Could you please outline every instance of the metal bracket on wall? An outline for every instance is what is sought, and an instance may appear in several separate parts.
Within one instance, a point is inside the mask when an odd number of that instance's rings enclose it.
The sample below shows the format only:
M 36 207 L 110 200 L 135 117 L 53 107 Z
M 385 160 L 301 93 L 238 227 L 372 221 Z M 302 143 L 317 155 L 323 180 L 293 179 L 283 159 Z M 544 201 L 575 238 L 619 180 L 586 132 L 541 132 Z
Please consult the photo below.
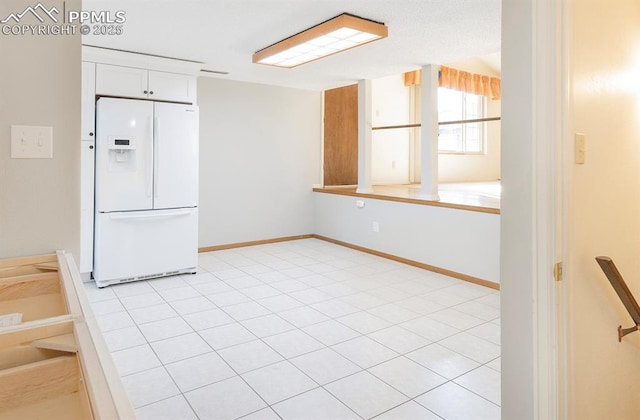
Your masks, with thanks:
M 598 256 L 596 260 L 607 277 L 623 304 L 632 318 L 636 325 L 632 327 L 623 329 L 621 325 L 618 328 L 618 341 L 620 342 L 625 335 L 640 330 L 640 307 L 631 293 L 619 271 L 618 271 L 611 258 L 604 256 Z

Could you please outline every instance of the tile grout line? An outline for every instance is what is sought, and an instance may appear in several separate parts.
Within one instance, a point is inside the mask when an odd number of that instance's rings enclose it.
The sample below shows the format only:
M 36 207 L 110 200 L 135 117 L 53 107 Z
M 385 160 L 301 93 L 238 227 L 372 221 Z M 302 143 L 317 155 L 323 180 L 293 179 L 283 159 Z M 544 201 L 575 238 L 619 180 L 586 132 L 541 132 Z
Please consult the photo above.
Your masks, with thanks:
M 459 283 L 444 285 L 437 287 L 423 293 L 419 293 L 404 292 L 404 289 L 395 289 L 407 294 L 407 297 L 397 298 L 372 306 L 365 306 L 355 305 L 342 299 L 349 297 L 363 294 L 375 297 L 378 296 L 370 294 L 371 291 L 386 288 L 394 288 L 394 285 L 404 284 L 410 282 L 419 282 L 419 276 L 409 276 L 405 278 L 395 278 L 391 281 L 380 283 L 374 282 L 377 287 L 367 288 L 360 288 L 349 285 L 344 286 L 352 289 L 351 293 L 337 295 L 329 294 L 331 298 L 317 302 L 308 304 L 297 299 L 290 294 L 300 291 L 309 290 L 314 290 L 323 293 L 327 293 L 322 288 L 333 285 L 339 285 L 351 281 L 370 278 L 379 274 L 361 274 L 353 273 L 356 267 L 360 267 L 365 264 L 360 263 L 344 267 L 334 266 L 334 270 L 323 272 L 315 272 L 311 275 L 291 277 L 282 280 L 266 282 L 255 275 L 241 269 L 251 265 L 262 265 L 267 266 L 264 263 L 254 259 L 250 254 L 246 256 L 239 253 L 238 259 L 242 258 L 250 260 L 255 263 L 242 266 L 234 266 L 230 260 L 220 260 L 222 263 L 227 264 L 255 280 L 259 283 L 254 286 L 239 287 L 233 284 L 232 280 L 237 277 L 225 279 L 220 278 L 200 265 L 200 269 L 209 274 L 235 291 L 249 299 L 249 302 L 255 303 L 266 310 L 268 313 L 240 320 L 240 319 L 233 316 L 222 307 L 212 301 L 208 296 L 213 294 L 206 295 L 201 292 L 191 284 L 187 282 L 187 286 L 196 291 L 198 295 L 190 298 L 203 297 L 213 304 L 214 308 L 229 316 L 233 321 L 201 330 L 196 330 L 184 317 L 185 314 L 177 313 L 171 302 L 189 299 L 191 298 L 180 299 L 175 301 L 168 301 L 163 295 L 159 293 L 162 290 L 169 290 L 172 288 L 162 289 L 157 289 L 145 281 L 151 288 L 162 300 L 166 304 L 176 313 L 177 317 L 187 324 L 193 331 L 184 333 L 153 341 L 156 342 L 189 334 L 196 333 L 199 338 L 205 342 L 212 352 L 222 359 L 225 363 L 236 375 L 241 377 L 246 385 L 279 417 L 281 417 L 265 399 L 243 379 L 242 375 L 278 363 L 285 361 L 292 365 L 296 370 L 315 383 L 317 387 L 289 397 L 275 403 L 273 405 L 319 388 L 321 388 L 330 393 L 338 401 L 352 411 L 354 410 L 330 392 L 325 386 L 361 372 L 366 372 L 407 397 L 410 401 L 414 400 L 368 370 L 379 365 L 401 357 L 406 357 L 407 354 L 437 343 L 461 332 L 465 332 L 475 338 L 497 345 L 486 338 L 469 333 L 467 331 L 482 325 L 489 324 L 496 325 L 495 322 L 499 317 L 489 320 L 477 317 L 472 313 L 468 313 L 457 309 L 454 307 L 467 303 L 477 301 L 493 294 L 489 293 L 472 298 L 468 298 L 457 304 L 451 305 L 427 314 L 422 314 L 411 310 L 400 305 L 400 307 L 410 312 L 415 312 L 415 317 L 398 322 L 386 319 L 368 311 L 376 308 L 401 302 L 407 299 L 411 299 L 416 297 L 421 298 L 429 294 L 452 287 L 460 286 Z M 304 371 L 291 362 L 292 359 L 324 349 L 329 349 L 347 360 L 354 361 L 334 350 L 333 346 L 357 339 L 365 337 L 394 352 L 396 356 L 366 368 L 363 368 L 356 364 L 360 370 L 357 372 L 321 385 L 312 378 Z M 206 330 L 233 324 L 237 324 L 248 330 L 255 338 L 255 340 L 259 340 L 284 359 L 240 374 L 209 344 L 200 333 Z M 462 330 L 447 324 L 450 327 L 459 331 L 452 335 L 443 338 L 437 341 L 433 341 L 401 325 L 412 320 L 424 317 L 428 318 L 430 314 L 442 311 L 447 309 L 452 309 L 462 315 L 470 316 L 478 319 L 481 323 Z M 287 358 L 270 345 L 263 339 L 297 330 L 308 337 L 320 343 L 322 347 Z M 369 335 L 393 327 L 399 327 L 428 341 L 429 343 L 406 352 L 398 352 L 390 348 Z M 314 337 L 312 334 L 306 332 L 304 329 L 310 326 L 317 325 L 328 321 L 334 321 L 352 330 L 359 335 L 357 336 L 328 345 Z M 290 324 L 294 328 L 284 331 L 259 337 L 245 326 L 244 322 L 257 318 L 274 315 L 279 319 Z M 344 253 L 338 256 L 331 256 L 336 259 L 316 259 L 294 250 L 283 247 L 283 249 L 275 249 L 279 252 L 270 253 L 266 253 L 284 261 L 286 261 L 277 255 L 284 255 L 290 258 L 305 258 L 316 261 L 301 265 L 293 263 L 294 268 L 274 269 L 270 267 L 271 272 L 281 272 L 285 270 L 291 270 L 295 268 L 299 268 L 305 269 L 306 266 L 319 264 L 330 265 L 327 261 L 347 260 L 357 253 Z M 355 314 L 360 314 L 363 313 L 390 324 L 382 327 L 363 333 L 355 329 L 339 319 Z M 290 323 L 287 319 L 283 318 L 279 313 L 305 308 L 320 312 L 326 319 L 302 326 L 298 326 Z M 333 316 L 318 310 L 312 306 L 318 303 L 332 301 L 334 300 L 349 305 L 353 306 L 356 311 L 351 313 Z M 272 310 L 261 303 L 260 300 L 267 299 L 279 296 L 285 296 L 299 303 L 301 306 L 283 310 Z M 147 323 L 138 324 L 131 315 L 130 310 L 122 303 L 122 298 L 135 295 L 124 296 L 121 298 L 118 294 L 114 292 L 114 296 L 122 306 L 125 312 L 132 320 L 138 332 L 144 337 L 146 345 L 150 347 L 166 372 L 185 400 L 184 395 L 171 375 L 166 369 L 165 365 L 160 359 L 149 341 L 139 327 Z M 466 372 L 451 379 L 447 379 L 447 381 L 419 395 L 423 395 L 449 382 L 453 382 L 462 388 L 494 404 L 496 404 L 455 382 L 454 380 L 473 371 L 485 366 L 493 371 L 497 371 L 491 367 L 486 365 L 499 358 L 499 354 L 498 356 Z M 257 298 L 244 294 L 241 290 L 253 287 L 261 287 L 266 286 L 278 292 L 278 294 L 271 296 L 265 296 Z M 271 285 L 281 281 L 296 281 L 305 285 L 307 288 L 293 290 L 286 292 Z M 316 275 L 321 276 L 332 281 L 329 283 L 316 286 L 311 286 L 300 279 Z M 353 277 L 339 280 L 322 275 L 328 272 L 343 272 L 353 274 Z M 306 249 L 316 251 L 322 248 L 330 248 L 323 246 L 321 247 L 306 247 Z M 385 272 L 390 272 L 402 268 L 401 264 L 389 269 Z M 463 357 L 467 357 L 460 353 L 443 345 L 448 350 Z M 492 305 L 482 302 L 477 303 L 495 309 L 499 309 Z M 181 361 L 200 356 L 201 355 L 195 355 L 182 359 L 175 362 Z M 224 379 L 202 386 L 206 386 L 223 381 Z M 388 411 L 392 410 L 397 407 L 392 407 L 376 416 Z M 194 414 L 197 414 L 191 405 L 187 400 Z M 427 366 L 419 365 L 432 372 Z M 111 331 L 115 331 L 128 327 L 123 327 Z M 155 403 L 168 399 L 166 398 L 155 402 Z M 155 321 L 148 321 L 153 322 L 163 321 L 162 319 Z M 291 254 L 298 254 L 298 256 L 291 256 Z M 136 309 L 140 309 L 149 306 L 144 306 Z M 233 346 L 218 349 L 222 350 Z M 252 415 L 249 413 L 242 416 Z M 140 373 L 145 371 L 135 372 Z M 430 411 L 427 407 L 424 408 Z
M 162 401 L 172 398 L 180 394 L 190 407 L 191 406 L 182 393 L 176 382 L 167 370 L 164 364 L 144 334 L 140 329 L 139 325 L 131 315 L 128 308 L 124 305 L 120 299 L 120 297 L 114 290 L 114 294 L 120 302 L 128 316 L 129 316 L 140 333 L 145 340 L 147 346 L 148 346 L 160 363 L 162 365 L 151 368 L 129 374 L 130 375 L 120 376 L 123 378 L 128 376 L 145 372 L 161 367 L 167 375 L 171 380 L 176 388 L 180 393 L 161 400 L 155 401 L 138 407 L 134 407 L 134 410 L 137 410 L 143 407 Z M 158 293 L 158 294 L 166 303 L 170 305 L 164 298 L 163 296 Z M 148 286 L 153 289 L 156 294 L 158 292 L 150 285 Z M 148 284 L 147 280 L 143 281 Z

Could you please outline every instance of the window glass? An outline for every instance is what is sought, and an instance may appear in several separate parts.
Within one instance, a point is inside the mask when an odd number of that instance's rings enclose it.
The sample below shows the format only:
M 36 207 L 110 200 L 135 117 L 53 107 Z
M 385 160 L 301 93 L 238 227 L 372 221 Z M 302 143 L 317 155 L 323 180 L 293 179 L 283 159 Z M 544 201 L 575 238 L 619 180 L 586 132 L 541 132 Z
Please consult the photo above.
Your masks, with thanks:
M 439 128 L 439 151 L 442 153 L 469 153 L 471 154 L 484 153 L 484 123 L 466 123 L 464 124 L 441 125 Z M 484 118 L 484 97 L 479 95 L 470 94 L 455 90 L 444 88 L 438 88 L 438 113 L 440 122 Z

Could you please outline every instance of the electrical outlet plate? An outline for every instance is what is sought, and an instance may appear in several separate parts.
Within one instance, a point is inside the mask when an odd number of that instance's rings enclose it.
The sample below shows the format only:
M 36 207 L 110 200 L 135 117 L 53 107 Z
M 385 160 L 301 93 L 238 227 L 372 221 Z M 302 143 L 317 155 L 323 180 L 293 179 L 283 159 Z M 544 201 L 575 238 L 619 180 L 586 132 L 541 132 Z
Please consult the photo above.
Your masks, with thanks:
M 53 127 L 31 126 L 25 126 L 11 125 L 11 158 L 53 158 L 53 148 L 52 144 L 53 136 Z

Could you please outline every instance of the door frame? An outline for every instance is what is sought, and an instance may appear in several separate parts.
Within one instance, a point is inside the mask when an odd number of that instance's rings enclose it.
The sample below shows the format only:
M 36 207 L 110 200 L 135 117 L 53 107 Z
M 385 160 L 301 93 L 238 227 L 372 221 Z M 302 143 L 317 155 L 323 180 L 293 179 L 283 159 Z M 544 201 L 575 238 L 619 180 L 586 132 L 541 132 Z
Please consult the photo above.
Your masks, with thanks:
M 568 118 L 570 29 L 569 0 L 521 0 L 517 2 L 502 0 L 503 98 L 503 127 L 501 157 L 503 188 L 501 235 L 502 337 L 502 418 L 539 419 L 567 418 L 567 334 L 566 283 L 554 281 L 554 264 L 563 261 L 566 251 L 567 192 L 570 188 L 568 165 L 570 122 Z M 523 108 L 513 111 L 513 105 L 519 105 Z
M 535 105 L 536 135 L 536 197 L 538 222 L 537 227 L 536 258 L 537 285 L 534 296 L 536 302 L 534 325 L 535 361 L 534 418 L 557 419 L 566 417 L 566 341 L 566 282 L 563 278 L 562 267 L 566 265 L 566 235 L 565 231 L 567 214 L 568 168 L 566 159 L 570 125 L 568 120 L 569 100 L 568 90 L 569 72 L 567 10 L 566 0 L 537 0 L 535 6 L 535 48 L 534 52 L 535 94 L 537 100 Z

